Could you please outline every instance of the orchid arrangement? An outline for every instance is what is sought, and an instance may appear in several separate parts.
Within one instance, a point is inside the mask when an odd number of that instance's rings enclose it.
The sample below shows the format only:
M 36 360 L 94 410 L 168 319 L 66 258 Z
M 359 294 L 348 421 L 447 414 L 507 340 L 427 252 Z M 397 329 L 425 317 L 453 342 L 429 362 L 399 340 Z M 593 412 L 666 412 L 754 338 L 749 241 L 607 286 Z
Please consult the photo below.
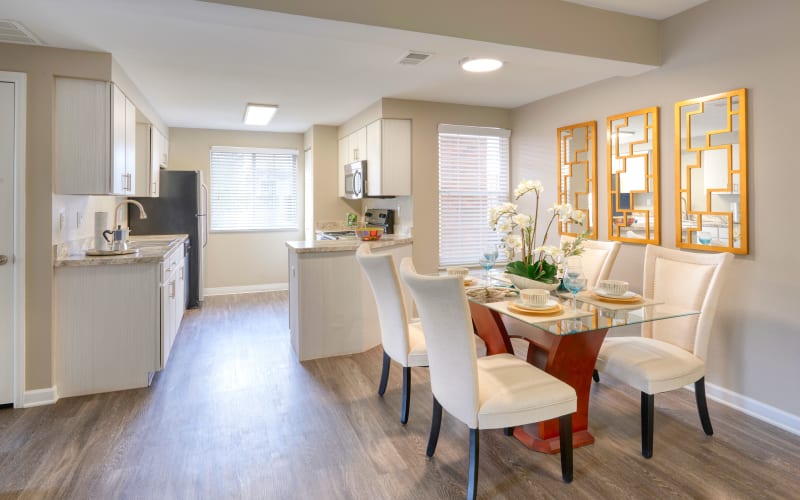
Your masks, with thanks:
M 562 258 L 581 253 L 585 232 L 570 242 L 566 242 L 561 248 L 545 245 L 549 231 L 556 219 L 565 222 L 583 224 L 586 214 L 580 210 L 573 210 L 571 204 L 555 204 L 546 210 L 550 214 L 545 226 L 539 222 L 539 212 L 540 198 L 544 188 L 540 181 L 523 180 L 514 191 L 515 201 L 532 192 L 536 197 L 534 215 L 529 215 L 518 212 L 518 205 L 510 202 L 490 209 L 490 225 L 493 230 L 503 234 L 501 239 L 509 262 L 506 267 L 506 272 L 546 283 L 555 283 L 557 279 L 558 263 Z M 537 246 L 537 234 L 541 234 L 541 245 Z M 543 225 L 544 231 L 539 233 Z

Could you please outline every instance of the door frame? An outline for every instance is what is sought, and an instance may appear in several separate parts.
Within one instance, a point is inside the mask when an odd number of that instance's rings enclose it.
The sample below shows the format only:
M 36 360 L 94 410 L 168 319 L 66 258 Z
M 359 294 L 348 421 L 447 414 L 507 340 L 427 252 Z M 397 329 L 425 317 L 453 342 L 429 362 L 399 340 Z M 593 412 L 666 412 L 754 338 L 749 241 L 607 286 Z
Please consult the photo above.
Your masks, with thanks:
M 0 71 L 0 81 L 10 82 L 14 84 L 14 161 L 13 172 L 14 214 L 13 229 L 14 237 L 13 262 L 13 290 L 12 294 L 13 310 L 14 372 L 13 376 L 14 408 L 24 407 L 25 383 L 25 268 L 26 264 L 25 251 L 25 175 L 26 131 L 27 77 L 26 73 Z

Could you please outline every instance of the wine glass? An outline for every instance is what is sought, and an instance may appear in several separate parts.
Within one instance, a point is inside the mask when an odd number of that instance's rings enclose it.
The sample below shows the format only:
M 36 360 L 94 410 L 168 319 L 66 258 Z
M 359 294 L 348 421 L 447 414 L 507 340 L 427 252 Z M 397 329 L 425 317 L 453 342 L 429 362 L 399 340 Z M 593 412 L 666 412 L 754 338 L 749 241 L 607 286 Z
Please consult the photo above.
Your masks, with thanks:
M 494 266 L 499 256 L 497 247 L 493 245 L 484 248 L 481 255 L 478 260 L 479 264 L 485 269 L 485 278 L 488 284 L 490 278 L 490 271 Z
M 563 275 L 563 283 L 566 289 L 572 293 L 572 306 L 573 312 L 577 312 L 576 294 L 585 288 L 587 284 L 587 278 L 583 272 L 582 267 L 579 263 L 577 264 L 568 262 Z
M 709 245 L 711 243 L 712 239 L 711 233 L 708 231 L 701 231 L 697 233 L 698 242 L 701 244 L 705 245 Z

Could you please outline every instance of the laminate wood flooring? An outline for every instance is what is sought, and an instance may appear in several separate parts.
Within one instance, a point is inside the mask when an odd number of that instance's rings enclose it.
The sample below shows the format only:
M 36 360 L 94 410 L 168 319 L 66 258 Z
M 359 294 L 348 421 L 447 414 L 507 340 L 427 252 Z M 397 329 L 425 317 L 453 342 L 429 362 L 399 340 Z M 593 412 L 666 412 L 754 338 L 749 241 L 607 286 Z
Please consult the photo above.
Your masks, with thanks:
M 188 310 L 166 369 L 156 375 L 151 388 L 63 399 L 54 405 L 27 409 L 0 410 L 0 498 L 137 499 L 429 499 L 464 498 L 467 480 L 468 428 L 445 413 L 436 455 L 431 461 L 424 456 L 432 407 L 428 371 L 414 368 L 409 425 L 399 425 L 401 370 L 394 364 L 384 399 L 376 396 L 382 358 L 380 346 L 362 354 L 297 363 L 289 343 L 287 296 L 285 292 L 209 297 L 203 310 Z M 691 391 L 656 396 L 654 456 L 650 461 L 640 456 L 639 393 L 606 377 L 592 388 L 589 424 L 597 443 L 574 451 L 575 480 L 568 485 L 561 482 L 559 456 L 534 453 L 499 430 L 481 432 L 478 494 L 480 498 L 617 499 L 707 498 L 711 499 L 800 498 L 800 438 L 712 401 L 709 407 L 716 435 L 710 438 L 703 435 Z

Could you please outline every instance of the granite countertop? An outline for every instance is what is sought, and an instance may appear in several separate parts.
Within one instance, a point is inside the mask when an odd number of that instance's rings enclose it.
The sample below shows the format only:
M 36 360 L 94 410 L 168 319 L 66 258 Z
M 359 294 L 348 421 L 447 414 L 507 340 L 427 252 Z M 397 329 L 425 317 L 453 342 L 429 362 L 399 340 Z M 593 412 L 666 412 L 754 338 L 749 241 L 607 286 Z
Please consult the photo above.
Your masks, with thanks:
M 163 235 L 146 235 L 134 236 L 130 238 L 129 248 L 138 246 L 138 253 L 108 256 L 88 256 L 84 254 L 54 260 L 54 267 L 71 266 L 84 266 L 117 265 L 148 263 L 157 263 L 163 261 L 164 257 L 188 238 L 188 234 L 167 234 Z
M 292 251 L 299 253 L 351 252 L 354 252 L 363 241 L 352 239 L 343 239 L 341 240 L 322 240 L 300 241 L 287 241 L 286 246 Z M 391 235 L 382 237 L 380 240 L 369 242 L 372 248 L 383 248 L 411 244 L 413 241 L 411 237 L 403 237 Z

